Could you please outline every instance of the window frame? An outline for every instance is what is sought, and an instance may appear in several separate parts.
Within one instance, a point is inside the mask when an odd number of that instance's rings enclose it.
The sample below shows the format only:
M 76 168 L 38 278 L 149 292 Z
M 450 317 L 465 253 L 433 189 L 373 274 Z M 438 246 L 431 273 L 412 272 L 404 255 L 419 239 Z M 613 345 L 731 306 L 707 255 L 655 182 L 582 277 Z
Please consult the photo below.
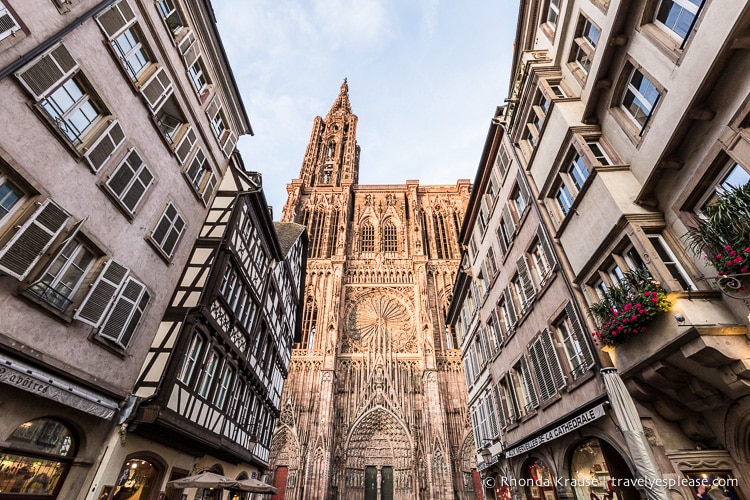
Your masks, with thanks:
M 168 259 L 171 259 L 174 255 L 181 238 L 187 227 L 187 223 L 184 217 L 178 208 L 172 201 L 168 201 L 164 209 L 151 230 L 148 235 L 148 239 L 158 251 L 158 253 Z M 154 235 L 161 225 L 164 218 L 167 217 L 167 211 L 171 208 L 174 210 L 175 214 L 173 219 L 169 221 L 169 226 L 165 231 L 164 235 L 161 242 L 156 239 Z M 165 250 L 162 245 L 166 243 L 172 231 L 178 223 L 178 221 L 182 224 L 180 228 L 170 251 Z

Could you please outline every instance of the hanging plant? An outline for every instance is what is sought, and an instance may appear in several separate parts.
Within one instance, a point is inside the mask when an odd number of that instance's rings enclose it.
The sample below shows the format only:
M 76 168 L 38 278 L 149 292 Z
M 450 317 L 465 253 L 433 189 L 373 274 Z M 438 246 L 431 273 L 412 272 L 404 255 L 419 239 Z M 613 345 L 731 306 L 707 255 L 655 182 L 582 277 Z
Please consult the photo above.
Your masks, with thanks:
M 705 217 L 696 218 L 693 224 L 685 236 L 691 251 L 697 256 L 703 254 L 704 258 L 716 269 L 719 275 L 733 275 L 750 273 L 750 182 L 740 187 L 728 189 L 714 202 L 706 206 L 703 210 Z
M 592 314 L 599 325 L 599 329 L 591 334 L 598 345 L 615 346 L 634 336 L 646 333 L 651 320 L 660 313 L 668 311 L 671 304 L 666 296 L 666 292 L 645 268 L 624 273 L 624 278 L 619 284 L 610 286 L 604 294 L 600 302 L 591 305 L 590 309 Z

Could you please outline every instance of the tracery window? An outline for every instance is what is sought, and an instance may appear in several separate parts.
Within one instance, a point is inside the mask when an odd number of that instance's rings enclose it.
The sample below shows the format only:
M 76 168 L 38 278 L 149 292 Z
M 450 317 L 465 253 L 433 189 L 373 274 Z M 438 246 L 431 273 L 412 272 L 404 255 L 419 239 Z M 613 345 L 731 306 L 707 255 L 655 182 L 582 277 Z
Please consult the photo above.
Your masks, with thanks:
M 447 259 L 451 258 L 451 250 L 446 227 L 443 215 L 440 213 L 433 214 L 433 222 L 435 235 L 437 256 L 438 259 Z
M 335 255 L 338 242 L 339 211 L 336 208 L 331 215 L 330 229 L 328 251 L 328 255 Z
M 385 222 L 382 231 L 382 249 L 384 253 L 390 252 L 394 253 L 398 251 L 397 235 L 397 231 L 395 226 L 390 220 Z
M 305 223 L 308 227 L 308 231 L 310 236 L 309 242 L 309 250 L 308 257 L 315 258 L 321 257 L 322 242 L 323 240 L 326 216 L 318 211 L 312 211 L 312 216 L 310 216 L 311 211 L 307 211 L 305 219 L 306 219 Z
M 374 227 L 367 221 L 362 224 L 361 228 L 360 247 L 360 252 L 374 252 Z
M 301 347 L 307 349 L 313 349 L 315 345 L 315 338 L 317 318 L 318 310 L 314 298 L 309 295 L 304 306 L 302 325 L 302 338 Z

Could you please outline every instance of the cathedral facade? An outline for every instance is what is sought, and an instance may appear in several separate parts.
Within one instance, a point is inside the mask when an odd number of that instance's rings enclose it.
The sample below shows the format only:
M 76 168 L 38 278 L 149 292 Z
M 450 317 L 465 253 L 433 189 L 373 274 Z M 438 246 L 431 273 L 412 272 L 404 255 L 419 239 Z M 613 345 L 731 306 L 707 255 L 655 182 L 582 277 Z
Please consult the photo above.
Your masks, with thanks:
M 269 461 L 278 492 L 274 498 L 299 499 L 416 499 L 475 498 L 481 491 L 475 467 L 475 447 L 467 411 L 466 390 L 458 343 L 444 323 L 461 255 L 457 237 L 469 197 L 470 181 L 461 179 L 453 186 L 420 186 L 418 180 L 396 185 L 358 185 L 360 149 L 356 141 L 357 116 L 352 113 L 346 80 L 326 118 L 316 116 L 299 177 L 287 186 L 289 197 L 283 212 L 283 221 L 302 223 L 308 230 L 309 248 L 301 339 L 294 347 Z

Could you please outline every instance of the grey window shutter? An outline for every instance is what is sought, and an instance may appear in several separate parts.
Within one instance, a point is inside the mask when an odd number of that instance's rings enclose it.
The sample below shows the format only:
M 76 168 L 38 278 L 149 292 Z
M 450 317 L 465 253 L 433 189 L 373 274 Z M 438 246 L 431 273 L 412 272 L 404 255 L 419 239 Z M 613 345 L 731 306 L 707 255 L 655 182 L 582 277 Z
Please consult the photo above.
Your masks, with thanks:
M 583 358 L 585 362 L 585 368 L 588 368 L 593 365 L 594 361 L 592 353 L 589 345 L 587 336 L 584 332 L 572 302 L 568 302 L 566 306 L 566 313 L 573 328 L 573 332 L 580 347 Z
M 553 252 L 551 244 L 542 226 L 540 225 L 537 231 L 539 240 L 545 253 L 551 269 L 554 269 L 557 261 Z
M 57 237 L 61 233 L 70 217 L 68 213 L 48 198 L 21 227 L 13 237 L 0 251 L 0 270 L 20 280 L 24 279 Z
M 95 327 L 99 326 L 113 301 L 115 296 L 127 277 L 129 272 L 127 268 L 118 263 L 113 260 L 108 260 L 75 314 L 73 318 Z
M 135 20 L 135 15 L 132 9 L 126 0 L 121 0 L 100 14 L 96 19 L 105 34 L 110 40 L 114 39 L 116 35 Z
M 502 214 L 503 224 L 502 222 L 506 236 L 507 242 L 512 242 L 515 230 L 515 223 L 509 209 L 507 203 L 503 208 Z
M 121 289 L 98 334 L 125 348 L 127 347 L 148 303 L 150 296 L 145 286 L 130 276 Z
M 521 375 L 523 376 L 525 385 L 528 391 L 528 394 L 532 408 L 535 408 L 539 406 L 539 402 L 538 398 L 528 366 L 527 362 L 525 357 L 522 357 L 520 366 L 521 370 Z
M 516 261 L 519 277 L 527 303 L 531 301 L 535 296 L 536 291 L 534 285 L 528 265 L 525 256 L 521 255 Z
M 499 435 L 499 429 L 496 414 L 492 400 L 492 392 L 487 390 L 485 401 L 485 405 L 486 411 L 488 415 L 490 426 L 491 437 L 495 437 Z
M 500 394 L 499 384 L 494 384 L 493 389 L 495 405 L 501 429 L 505 429 L 507 426 L 505 415 L 503 410 L 503 406 Z
M 116 150 L 124 141 L 125 138 L 124 133 L 118 121 L 114 120 L 100 136 L 96 140 L 84 155 L 91 168 L 94 172 L 98 172 Z
M 227 157 L 230 157 L 234 151 L 237 141 L 237 137 L 235 133 L 230 130 L 228 134 L 227 134 L 221 147 L 224 153 Z
M 15 73 L 17 77 L 24 87 L 33 95 L 36 100 L 39 100 L 45 96 L 62 82 L 70 77 L 77 70 L 78 65 L 64 45 L 59 44 L 43 55 L 31 62 L 31 63 Z
M 517 318 L 515 307 L 510 286 L 506 286 L 504 293 L 506 310 L 510 319 L 511 323 L 508 327 L 509 329 L 516 324 Z
M 175 154 L 178 160 L 183 165 L 187 160 L 197 140 L 196 134 L 192 127 L 188 127 L 188 128 L 175 149 Z
M 556 390 L 562 389 L 566 384 L 565 377 L 550 333 L 546 328 L 542 331 L 541 342 L 551 375 L 553 384 Z
M 522 170 L 519 168 L 517 175 L 517 182 L 519 189 L 519 191 L 526 205 L 528 205 L 530 201 L 531 196 L 528 188 L 526 184 L 526 180 Z
M 154 73 L 142 86 L 140 90 L 152 111 L 156 111 L 173 92 L 173 86 L 169 76 L 163 67 L 158 67 Z
M 542 344 L 540 339 L 538 339 L 529 346 L 529 351 L 531 362 L 537 381 L 540 391 L 542 402 L 550 399 L 556 392 L 552 383 L 552 378 L 547 365 Z
M 508 419 L 511 424 L 516 422 L 518 418 L 518 415 L 516 410 L 514 386 L 510 372 L 506 374 L 504 380 L 503 389 L 503 393 L 508 413 Z

